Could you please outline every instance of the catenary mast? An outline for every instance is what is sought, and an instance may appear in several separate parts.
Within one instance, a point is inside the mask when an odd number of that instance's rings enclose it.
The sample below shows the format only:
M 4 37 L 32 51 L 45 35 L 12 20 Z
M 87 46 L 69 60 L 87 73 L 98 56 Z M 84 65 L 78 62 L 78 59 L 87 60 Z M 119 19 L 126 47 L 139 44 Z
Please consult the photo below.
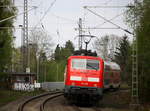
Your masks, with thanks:
M 23 26 L 23 44 L 22 49 L 23 47 L 22 51 L 23 61 L 23 72 L 30 72 L 29 63 L 29 49 L 28 34 L 28 0 L 24 0 L 24 11 Z

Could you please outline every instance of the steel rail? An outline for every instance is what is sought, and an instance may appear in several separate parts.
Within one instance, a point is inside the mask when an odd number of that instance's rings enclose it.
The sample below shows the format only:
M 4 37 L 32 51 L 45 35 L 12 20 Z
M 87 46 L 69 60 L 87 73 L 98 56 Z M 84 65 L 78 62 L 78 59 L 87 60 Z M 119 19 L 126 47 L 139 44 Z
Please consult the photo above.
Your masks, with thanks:
M 25 106 L 30 102 L 36 99 L 46 96 L 56 94 L 61 92 L 59 91 L 55 92 L 51 92 L 42 94 L 35 96 L 32 97 L 26 100 L 18 107 L 18 111 L 23 111 Z
M 61 92 L 60 93 L 60 94 L 55 95 L 48 98 L 44 100 L 40 106 L 40 111 L 45 111 L 44 105 L 45 107 L 45 105 L 48 101 L 60 96 L 64 94 Z

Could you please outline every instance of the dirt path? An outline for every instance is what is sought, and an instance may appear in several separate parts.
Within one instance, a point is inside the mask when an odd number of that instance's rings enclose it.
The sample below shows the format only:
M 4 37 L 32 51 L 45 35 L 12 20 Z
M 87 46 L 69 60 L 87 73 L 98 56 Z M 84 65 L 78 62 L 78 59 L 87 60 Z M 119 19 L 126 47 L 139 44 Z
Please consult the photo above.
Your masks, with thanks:
M 11 102 L 6 105 L 4 105 L 4 106 L 0 108 L 0 111 L 17 111 L 17 110 L 19 106 L 22 102 L 23 101 L 24 101 L 30 97 L 27 96 L 25 97 L 23 97 L 15 101 Z

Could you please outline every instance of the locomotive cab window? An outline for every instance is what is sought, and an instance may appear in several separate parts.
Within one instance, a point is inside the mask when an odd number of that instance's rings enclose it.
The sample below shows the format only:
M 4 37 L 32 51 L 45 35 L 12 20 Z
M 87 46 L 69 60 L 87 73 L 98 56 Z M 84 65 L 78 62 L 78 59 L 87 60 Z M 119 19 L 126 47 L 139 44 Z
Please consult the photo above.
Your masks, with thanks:
M 73 59 L 72 62 L 72 68 L 75 69 L 86 69 L 86 59 Z
M 94 70 L 92 69 L 97 70 L 99 69 L 99 61 L 97 60 L 87 60 L 86 69 Z
M 72 68 L 74 69 L 78 69 L 91 70 L 99 70 L 99 61 L 98 60 L 86 59 L 73 59 L 72 62 Z

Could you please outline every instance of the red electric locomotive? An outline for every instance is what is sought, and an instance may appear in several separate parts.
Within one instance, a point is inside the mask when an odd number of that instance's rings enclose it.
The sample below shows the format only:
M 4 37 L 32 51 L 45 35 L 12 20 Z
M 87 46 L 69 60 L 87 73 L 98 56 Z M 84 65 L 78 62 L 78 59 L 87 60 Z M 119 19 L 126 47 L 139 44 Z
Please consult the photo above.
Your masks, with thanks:
M 96 100 L 102 97 L 103 89 L 103 78 L 104 64 L 103 60 L 99 57 L 94 56 L 89 54 L 82 54 L 78 55 L 70 56 L 68 59 L 67 65 L 65 73 L 65 86 L 64 93 L 65 97 L 70 98 L 80 98 L 84 97 Z
M 78 53 L 73 56 L 71 56 L 68 58 L 67 65 L 65 72 L 65 86 L 64 93 L 65 97 L 70 98 L 68 99 L 75 100 L 84 98 L 88 98 L 88 100 L 94 100 L 95 102 L 101 99 L 103 95 L 103 90 L 106 89 L 111 89 L 109 88 L 117 89 L 120 87 L 120 83 L 121 79 L 120 80 L 120 75 L 121 69 L 120 71 L 120 66 L 114 62 L 107 61 L 103 61 L 101 58 L 96 56 L 98 54 L 89 52 L 86 51 L 86 53 Z

